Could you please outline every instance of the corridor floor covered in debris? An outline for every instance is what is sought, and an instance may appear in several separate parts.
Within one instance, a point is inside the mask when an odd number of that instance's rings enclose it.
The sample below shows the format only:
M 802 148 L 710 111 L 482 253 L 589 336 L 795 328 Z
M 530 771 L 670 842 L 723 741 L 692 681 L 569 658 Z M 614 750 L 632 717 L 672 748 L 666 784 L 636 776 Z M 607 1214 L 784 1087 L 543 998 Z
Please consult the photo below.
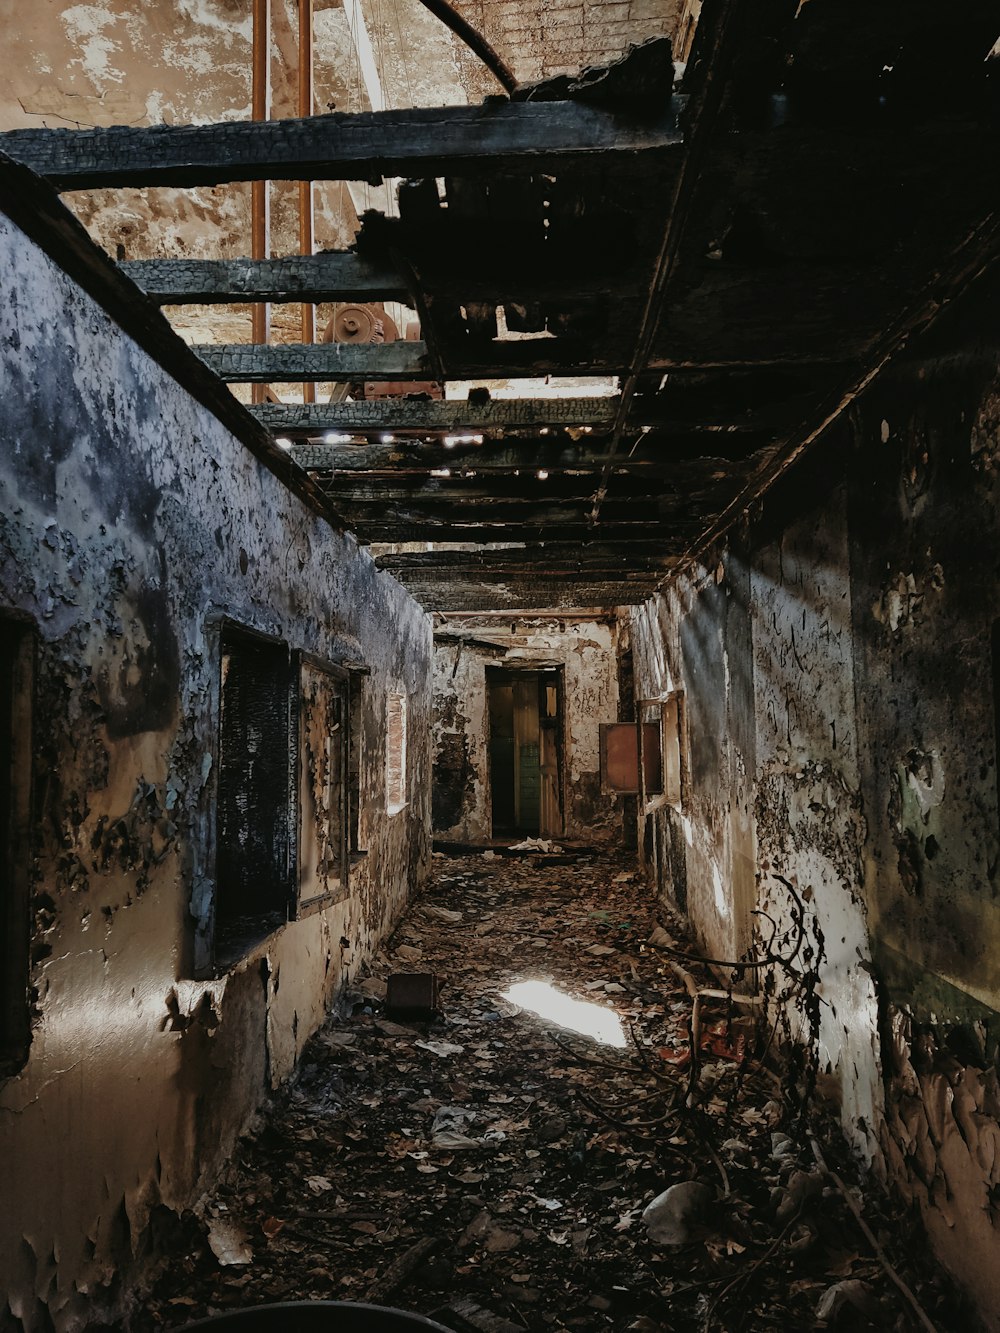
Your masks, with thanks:
M 895 1212 L 872 1182 L 861 1195 L 837 1132 L 825 1133 L 821 1070 L 777 1073 L 780 1035 L 761 1030 L 754 1005 L 703 996 L 697 1025 L 699 1058 L 692 1064 L 692 992 L 719 989 L 719 977 L 691 960 L 676 924 L 622 861 L 579 853 L 434 857 L 435 874 L 372 966 L 352 981 L 343 1005 L 312 1041 L 295 1077 L 238 1146 L 221 1184 L 175 1238 L 168 1266 L 129 1325 L 133 1333 L 181 1327 L 192 1319 L 261 1303 L 328 1298 L 391 1305 L 434 1317 L 452 1329 L 941 1329 L 968 1327 L 960 1302 L 929 1260 L 915 1232 L 915 1219 Z M 441 983 L 439 1010 L 434 1019 L 402 1022 L 387 1015 L 386 980 L 392 973 L 434 973 Z M 553 993 L 584 1003 L 582 1023 L 535 1012 Z M 585 1029 L 588 1012 L 607 1025 L 600 1037 L 562 1025 L 568 1020 Z M 541 982 L 531 995 L 510 988 Z

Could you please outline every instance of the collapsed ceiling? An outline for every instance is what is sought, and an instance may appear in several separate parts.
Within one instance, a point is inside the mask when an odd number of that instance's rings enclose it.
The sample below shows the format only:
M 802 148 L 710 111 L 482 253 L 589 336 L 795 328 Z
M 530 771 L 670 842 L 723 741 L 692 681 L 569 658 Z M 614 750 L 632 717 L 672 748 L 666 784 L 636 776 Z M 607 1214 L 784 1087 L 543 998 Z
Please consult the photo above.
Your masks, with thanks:
M 174 314 L 205 362 L 230 384 L 272 385 L 271 398 L 248 409 L 320 483 L 332 518 L 353 530 L 431 611 L 614 605 L 642 600 L 682 560 L 734 519 L 997 250 L 996 198 L 997 86 L 994 6 L 965 0 L 947 29 L 930 3 L 719 0 L 675 14 L 637 4 L 517 6 L 482 0 L 460 6 L 523 77 L 546 76 L 474 107 L 461 100 L 489 75 L 447 46 L 453 97 L 415 108 L 362 110 L 265 123 L 219 117 L 202 128 L 20 129 L 3 135 L 2 148 L 86 204 L 80 214 L 117 254 L 136 283 Z M 141 252 L 114 238 L 116 198 L 208 199 L 265 180 L 321 182 L 329 226 L 317 225 L 317 254 L 298 257 L 287 226 L 272 247 L 288 258 L 245 259 L 248 229 L 213 235 L 209 217 L 197 244 L 167 244 L 168 226 Z M 230 317 L 251 301 L 338 307 L 399 301 L 419 316 L 419 337 L 303 344 L 279 324 L 278 344 L 254 345 Z M 630 36 L 650 38 L 613 60 L 593 16 L 589 51 L 607 62 L 574 77 L 540 56 L 561 28 L 560 55 L 585 54 L 587 26 L 565 16 L 617 10 Z M 512 10 L 537 12 L 537 35 L 509 39 Z M 343 182 L 361 225 L 345 223 Z M 321 385 L 316 402 L 302 401 L 301 383 Z M 384 186 L 399 176 L 398 216 Z

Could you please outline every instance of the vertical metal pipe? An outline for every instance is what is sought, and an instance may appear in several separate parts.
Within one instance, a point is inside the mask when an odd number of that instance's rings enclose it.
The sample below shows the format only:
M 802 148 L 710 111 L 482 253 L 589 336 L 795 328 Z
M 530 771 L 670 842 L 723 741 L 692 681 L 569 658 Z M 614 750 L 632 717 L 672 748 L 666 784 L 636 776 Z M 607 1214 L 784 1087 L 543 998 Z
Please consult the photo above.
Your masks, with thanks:
M 270 80 L 270 54 L 271 8 L 270 0 L 252 0 L 252 119 L 267 120 L 270 116 L 271 91 Z M 251 209 L 251 241 L 252 257 L 256 259 L 270 258 L 270 208 L 269 181 L 253 181 L 252 186 Z M 270 305 L 265 302 L 253 305 L 252 320 L 252 343 L 264 344 L 270 341 Z M 256 384 L 252 388 L 252 399 L 256 404 L 266 401 L 268 385 Z
M 313 114 L 314 96 L 313 27 L 313 0 L 298 0 L 298 116 L 307 118 Z M 314 248 L 314 206 L 313 185 L 312 181 L 301 181 L 298 186 L 299 200 L 299 246 L 301 255 L 312 256 Z M 315 341 L 315 307 L 311 302 L 301 306 L 301 341 L 306 344 Z M 312 382 L 302 384 L 303 402 L 315 402 L 315 386 Z

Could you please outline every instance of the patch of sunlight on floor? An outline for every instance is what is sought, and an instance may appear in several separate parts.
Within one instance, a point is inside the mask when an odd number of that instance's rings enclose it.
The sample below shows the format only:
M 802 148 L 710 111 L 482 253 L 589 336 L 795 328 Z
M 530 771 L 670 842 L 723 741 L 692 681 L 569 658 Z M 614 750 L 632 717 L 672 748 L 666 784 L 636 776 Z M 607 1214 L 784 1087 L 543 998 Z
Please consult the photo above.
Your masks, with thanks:
M 623 1029 L 617 1016 L 606 1008 L 596 1004 L 572 999 L 547 983 L 535 980 L 513 984 L 504 994 L 505 999 L 559 1026 L 595 1039 L 602 1044 L 623 1048 L 627 1045 Z

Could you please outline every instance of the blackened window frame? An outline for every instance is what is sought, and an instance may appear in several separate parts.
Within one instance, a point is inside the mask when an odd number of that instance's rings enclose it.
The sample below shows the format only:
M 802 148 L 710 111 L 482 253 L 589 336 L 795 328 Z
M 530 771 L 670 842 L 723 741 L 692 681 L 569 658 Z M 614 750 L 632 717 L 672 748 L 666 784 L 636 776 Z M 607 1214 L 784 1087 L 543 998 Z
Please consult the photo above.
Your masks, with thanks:
M 293 843 L 291 861 L 291 919 L 302 919 L 346 899 L 350 891 L 350 868 L 355 854 L 357 795 L 354 789 L 355 771 L 352 767 L 352 696 L 352 672 L 346 667 L 304 650 L 292 652 L 290 752 L 292 756 L 290 765 L 293 796 Z M 335 685 L 342 709 L 337 753 L 335 759 L 340 789 L 339 876 L 336 887 L 309 897 L 303 860 L 305 803 L 302 798 L 302 786 L 308 771 L 303 752 L 304 674 L 306 670 L 327 676 Z
M 219 705 L 217 735 L 217 772 L 214 815 L 215 836 L 212 917 L 213 967 L 217 975 L 227 971 L 292 919 L 297 796 L 292 787 L 298 780 L 292 722 L 293 681 L 297 681 L 290 646 L 283 640 L 226 617 L 218 624 Z M 272 743 L 277 747 L 276 776 L 268 789 L 274 814 L 275 848 L 268 870 L 272 881 L 260 895 L 259 909 L 240 914 L 229 909 L 234 895 L 239 889 L 239 856 L 226 832 L 230 805 L 240 805 L 239 775 L 227 761 L 227 752 L 235 738 L 227 745 L 226 690 L 234 649 L 238 658 L 270 660 L 276 734 Z

